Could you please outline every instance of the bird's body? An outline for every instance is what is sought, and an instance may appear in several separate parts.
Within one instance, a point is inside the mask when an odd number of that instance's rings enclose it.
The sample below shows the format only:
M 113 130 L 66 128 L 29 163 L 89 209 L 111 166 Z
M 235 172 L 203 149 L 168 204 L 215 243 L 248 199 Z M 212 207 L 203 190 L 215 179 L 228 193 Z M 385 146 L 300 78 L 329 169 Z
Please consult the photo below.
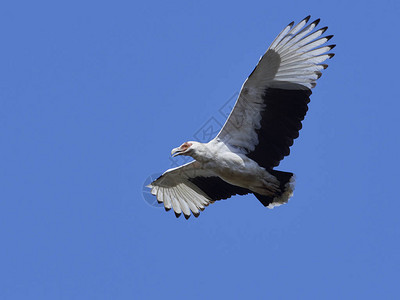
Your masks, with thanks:
M 238 186 L 252 190 L 252 187 L 259 187 L 263 185 L 263 183 L 270 175 L 265 169 L 259 166 L 256 162 L 240 152 L 235 152 L 234 150 L 230 150 L 223 142 L 217 140 L 213 140 L 208 143 L 199 143 L 195 146 L 202 149 L 197 152 L 196 149 L 192 156 L 199 164 L 199 168 L 211 171 L 225 181 L 233 185 Z
M 192 213 L 197 217 L 204 207 L 217 200 L 226 199 L 234 195 L 244 195 L 252 192 L 262 204 L 270 208 L 287 202 L 294 192 L 294 173 L 278 171 L 274 169 L 285 156 L 289 155 L 293 141 L 297 138 L 307 111 L 311 89 L 316 86 L 316 81 L 321 75 L 321 70 L 326 69 L 327 65 L 321 63 L 334 55 L 326 52 L 335 46 L 321 46 L 333 36 L 319 38 L 327 28 L 322 28 L 313 32 L 320 20 L 315 21 L 306 26 L 309 16 L 294 27 L 292 22 L 276 38 L 243 85 L 235 106 L 222 129 L 214 139 L 207 143 L 187 142 L 172 150 L 172 155 L 182 155 L 191 156 L 195 161 L 179 167 L 168 170 L 159 178 L 150 184 L 151 191 L 160 203 L 164 203 L 166 210 L 173 208 L 177 217 L 183 212 L 187 219 Z

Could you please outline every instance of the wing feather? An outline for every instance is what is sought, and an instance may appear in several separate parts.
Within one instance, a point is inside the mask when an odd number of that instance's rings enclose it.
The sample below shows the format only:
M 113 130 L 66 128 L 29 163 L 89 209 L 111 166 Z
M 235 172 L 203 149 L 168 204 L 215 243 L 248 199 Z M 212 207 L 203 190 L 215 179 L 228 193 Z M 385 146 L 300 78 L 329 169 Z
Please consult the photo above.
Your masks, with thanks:
M 171 209 L 172 207 L 172 200 L 169 194 L 168 189 L 164 188 L 162 188 L 163 194 L 163 198 L 162 200 L 164 204 L 164 206 L 167 211 Z
M 284 44 L 283 43 L 278 46 L 279 47 L 274 47 L 271 45 L 270 49 L 276 48 L 274 49 L 277 51 L 281 51 L 281 50 L 284 46 L 286 49 L 290 49 L 290 45 L 291 46 L 308 34 L 313 31 L 315 27 L 319 24 L 320 20 L 321 19 L 317 19 L 302 30 L 288 41 L 288 43 Z
M 307 105 L 311 94 L 311 90 L 322 75 L 321 71 L 327 68 L 327 64 L 320 64 L 335 55 L 327 52 L 333 49 L 334 45 L 324 46 L 333 36 L 320 37 L 328 29 L 325 27 L 315 30 L 320 21 L 319 18 L 308 25 L 309 15 L 293 27 L 294 23 L 289 24 L 276 38 L 243 85 L 241 91 L 234 107 L 226 122 L 215 139 L 240 150 L 266 168 L 271 168 L 278 165 L 280 160 L 290 153 L 289 149 L 301 128 L 301 123 L 308 109 Z
M 190 217 L 190 209 L 188 203 L 186 202 L 191 200 L 186 200 L 187 195 L 186 194 L 184 190 L 182 188 L 182 184 L 178 184 L 176 187 L 175 191 L 176 191 L 178 201 L 179 201 L 181 209 L 183 213 L 186 218 Z
M 180 167 L 168 170 L 161 176 L 150 184 L 151 192 L 157 197 L 157 201 L 164 204 L 165 209 L 168 210 L 172 207 L 177 217 L 183 213 L 185 218 L 189 218 L 192 212 L 196 218 L 205 207 L 217 200 L 225 199 L 237 194 L 243 195 L 249 192 L 248 190 L 232 185 L 222 180 L 212 170 L 203 169 L 200 163 L 195 161 Z
M 182 211 L 180 204 L 178 200 L 178 196 L 176 192 L 176 189 L 170 189 L 169 191 L 172 195 L 172 206 L 174 211 L 177 216 L 178 217 L 179 217 Z
M 280 42 L 279 44 L 281 48 L 282 47 L 285 46 L 288 42 L 294 38 L 298 32 L 300 30 L 303 28 L 310 18 L 311 16 L 309 15 L 292 28 Z M 272 44 L 271 47 L 273 46 Z

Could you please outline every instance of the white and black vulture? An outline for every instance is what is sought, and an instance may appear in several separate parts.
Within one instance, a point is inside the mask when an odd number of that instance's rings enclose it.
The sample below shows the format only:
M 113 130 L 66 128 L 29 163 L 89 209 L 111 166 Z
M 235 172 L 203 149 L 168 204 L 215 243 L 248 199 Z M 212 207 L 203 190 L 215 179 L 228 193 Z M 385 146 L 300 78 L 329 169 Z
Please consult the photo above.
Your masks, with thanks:
M 197 217 L 204 208 L 217 200 L 226 199 L 234 195 L 243 195 L 251 193 L 265 206 L 270 208 L 286 203 L 293 194 L 294 186 L 294 173 L 274 170 L 285 156 L 289 155 L 291 146 L 297 137 L 308 108 L 312 88 L 316 87 L 316 80 L 321 77 L 321 71 L 328 66 L 322 62 L 333 57 L 334 53 L 327 53 L 336 45 L 323 45 L 334 36 L 321 37 L 328 27 L 316 29 L 319 19 L 308 24 L 310 15 L 296 25 L 292 22 L 279 34 L 259 61 L 256 67 L 244 83 L 234 107 L 222 129 L 214 139 L 207 143 L 189 141 L 172 150 L 171 154 L 175 156 L 180 155 L 191 156 L 194 161 L 173 169 L 169 169 L 148 186 L 156 197 L 159 203 L 163 203 L 166 210 L 173 209 L 178 218 L 182 212 L 187 219 L 192 214 Z

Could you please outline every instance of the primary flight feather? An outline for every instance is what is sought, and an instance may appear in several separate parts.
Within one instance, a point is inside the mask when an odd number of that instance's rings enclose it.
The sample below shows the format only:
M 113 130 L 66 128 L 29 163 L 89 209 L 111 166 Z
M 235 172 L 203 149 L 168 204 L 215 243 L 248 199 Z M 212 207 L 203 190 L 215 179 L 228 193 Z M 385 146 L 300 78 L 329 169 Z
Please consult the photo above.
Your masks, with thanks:
M 294 186 L 294 173 L 273 170 L 288 153 L 298 135 L 308 108 L 309 98 L 318 78 L 322 75 L 321 70 L 328 68 L 323 62 L 335 55 L 329 52 L 335 45 L 323 45 L 334 36 L 321 37 L 328 28 L 315 29 L 319 22 L 319 18 L 309 24 L 310 15 L 296 25 L 292 22 L 278 35 L 266 52 L 260 59 L 256 67 L 244 83 L 234 107 L 222 129 L 214 139 L 207 143 L 201 143 L 193 141 L 186 142 L 171 152 L 173 156 L 182 155 L 191 156 L 194 161 L 176 168 L 169 169 L 148 186 L 156 197 L 159 203 L 163 203 L 166 210 L 173 209 L 178 218 L 182 212 L 187 219 L 192 213 L 196 218 L 205 207 L 217 200 L 226 199 L 234 195 L 243 195 L 251 193 L 265 206 L 269 208 L 286 203 L 293 194 Z

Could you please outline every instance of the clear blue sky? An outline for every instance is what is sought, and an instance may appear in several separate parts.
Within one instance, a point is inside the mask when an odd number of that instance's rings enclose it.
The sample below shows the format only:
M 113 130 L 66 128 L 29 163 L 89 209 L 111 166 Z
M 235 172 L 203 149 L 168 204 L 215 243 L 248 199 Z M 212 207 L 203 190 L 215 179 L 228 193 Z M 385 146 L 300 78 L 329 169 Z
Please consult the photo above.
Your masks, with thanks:
M 0 299 L 131 299 L 183 297 L 197 299 L 215 298 L 280 299 L 389 299 L 399 295 L 400 248 L 399 153 L 399 41 L 398 22 L 400 7 L 399 1 L 205 1 L 194 3 L 186 1 L 64 1 L 9 1 L 0 8 L 0 155 Z M 193 137 L 208 120 L 223 122 L 219 109 L 235 94 L 275 36 L 292 20 L 299 21 L 309 14 L 322 19 L 321 26 L 329 26 L 328 34 L 334 34 L 335 55 L 313 93 L 308 114 L 299 138 L 279 169 L 295 172 L 297 176 L 295 195 L 287 205 L 271 210 L 265 209 L 253 196 L 237 197 L 213 204 L 196 219 L 176 219 L 173 213 L 150 205 L 143 196 L 142 187 L 147 177 L 171 167 L 170 150 Z

